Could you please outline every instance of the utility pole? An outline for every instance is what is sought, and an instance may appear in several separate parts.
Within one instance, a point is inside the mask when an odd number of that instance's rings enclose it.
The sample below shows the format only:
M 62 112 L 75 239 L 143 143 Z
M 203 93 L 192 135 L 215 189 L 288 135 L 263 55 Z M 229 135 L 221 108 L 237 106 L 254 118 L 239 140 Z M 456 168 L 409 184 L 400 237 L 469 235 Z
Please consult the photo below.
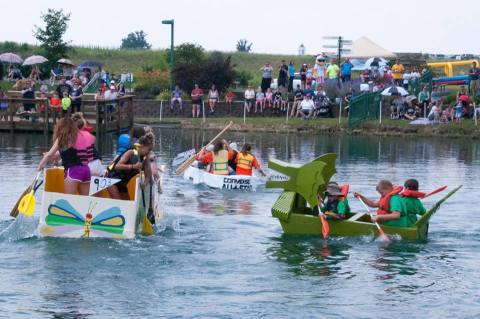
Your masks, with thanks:
M 175 89 L 174 88 L 173 78 L 174 62 L 174 20 L 172 19 L 168 20 L 164 20 L 163 19 L 162 24 L 169 25 L 171 26 L 171 34 L 170 53 L 170 82 L 171 90 Z

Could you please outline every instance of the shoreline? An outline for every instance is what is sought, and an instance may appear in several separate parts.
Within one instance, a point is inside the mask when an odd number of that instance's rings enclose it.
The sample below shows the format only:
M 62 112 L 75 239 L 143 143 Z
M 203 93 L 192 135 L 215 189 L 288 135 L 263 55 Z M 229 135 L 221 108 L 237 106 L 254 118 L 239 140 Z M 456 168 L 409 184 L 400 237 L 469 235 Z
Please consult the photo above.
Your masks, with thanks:
M 476 127 L 473 120 L 468 119 L 461 123 L 454 123 L 430 125 L 409 125 L 408 121 L 386 119 L 381 125 L 376 121 L 368 121 L 363 123 L 352 129 L 348 129 L 347 118 L 342 118 L 342 123 L 338 125 L 338 118 L 330 119 L 317 119 L 305 121 L 300 119 L 290 119 L 287 125 L 285 118 L 258 118 L 247 118 L 246 124 L 243 123 L 243 118 L 208 118 L 204 124 L 202 119 L 180 118 L 167 118 L 162 120 L 149 118 L 136 118 L 135 123 L 139 124 L 170 127 L 176 127 L 184 129 L 194 129 L 217 130 L 222 130 L 230 120 L 235 123 L 230 127 L 230 131 L 241 132 L 289 133 L 309 134 L 307 133 L 335 135 L 355 135 L 396 136 L 438 137 L 480 139 L 480 125 Z

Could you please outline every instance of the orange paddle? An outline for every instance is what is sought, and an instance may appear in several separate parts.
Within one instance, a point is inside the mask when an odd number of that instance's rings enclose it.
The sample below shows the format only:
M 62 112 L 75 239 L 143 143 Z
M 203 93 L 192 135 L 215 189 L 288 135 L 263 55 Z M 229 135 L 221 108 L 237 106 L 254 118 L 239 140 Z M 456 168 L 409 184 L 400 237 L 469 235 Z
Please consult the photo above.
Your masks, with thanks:
M 317 201 L 318 199 L 317 206 L 322 226 L 322 234 L 324 238 L 328 238 L 327 237 L 329 233 L 329 225 L 326 219 L 325 215 L 321 210 L 320 205 L 321 199 L 320 195 L 317 195 Z
M 447 185 L 440 187 L 439 188 L 432 191 L 426 194 L 422 199 L 423 199 L 430 196 L 438 193 L 446 189 L 447 187 Z
M 388 241 L 389 241 L 389 239 L 386 235 L 383 230 L 378 223 L 378 222 L 375 221 L 374 223 L 376 226 L 379 232 L 380 236 L 381 237 Z M 369 216 L 372 217 L 372 215 L 370 209 L 364 202 L 360 197 L 356 197 L 363 205 L 367 210 Z

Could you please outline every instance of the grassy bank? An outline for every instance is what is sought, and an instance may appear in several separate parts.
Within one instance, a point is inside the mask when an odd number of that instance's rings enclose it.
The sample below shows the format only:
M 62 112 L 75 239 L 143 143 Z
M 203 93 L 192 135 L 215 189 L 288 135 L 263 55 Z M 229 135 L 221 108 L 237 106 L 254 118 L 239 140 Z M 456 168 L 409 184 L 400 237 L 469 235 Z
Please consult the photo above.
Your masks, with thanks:
M 176 124 L 183 128 L 200 129 L 208 129 L 221 130 L 230 120 L 234 123 L 230 129 L 234 131 L 252 132 L 295 133 L 338 134 L 358 134 L 392 136 L 418 136 L 431 137 L 436 136 L 456 138 L 471 138 L 475 139 L 480 138 L 480 126 L 476 126 L 472 120 L 465 121 L 461 123 L 442 124 L 425 126 L 423 125 L 411 125 L 406 121 L 393 120 L 387 119 L 380 124 L 376 121 L 372 121 L 366 122 L 352 129 L 348 128 L 347 120 L 344 118 L 339 126 L 338 119 L 318 119 L 305 121 L 300 119 L 290 119 L 287 124 L 284 118 L 247 118 L 245 125 L 242 118 L 208 118 L 205 123 L 200 119 L 172 118 L 163 119 L 160 123 L 159 119 L 143 118 L 136 118 L 135 122 L 144 124 L 153 125 L 163 124 L 168 125 Z

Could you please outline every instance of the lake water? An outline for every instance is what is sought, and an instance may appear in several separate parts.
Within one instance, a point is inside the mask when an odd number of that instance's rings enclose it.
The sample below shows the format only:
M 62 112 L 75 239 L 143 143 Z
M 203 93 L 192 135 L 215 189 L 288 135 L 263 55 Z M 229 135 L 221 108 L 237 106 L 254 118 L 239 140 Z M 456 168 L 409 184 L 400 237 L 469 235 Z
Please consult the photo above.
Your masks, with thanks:
M 410 177 L 418 178 L 424 191 L 446 184 L 450 186 L 465 185 L 439 211 L 431 220 L 428 242 L 411 242 L 396 240 L 386 247 L 369 237 L 345 238 L 291 237 L 283 235 L 280 225 L 269 212 L 280 191 L 260 187 L 257 192 L 229 193 L 194 186 L 171 173 L 170 163 L 175 154 L 208 141 L 216 132 L 186 131 L 159 128 L 156 132 L 158 161 L 167 165 L 162 198 L 167 215 L 159 232 L 153 236 L 122 241 L 108 240 L 76 240 L 31 238 L 16 240 L 5 236 L 0 239 L 0 318 L 151 318 L 155 317 L 192 318 L 480 318 L 480 212 L 478 200 L 480 194 L 479 141 L 453 139 L 393 138 L 345 136 L 347 137 L 245 133 L 228 134 L 226 139 L 249 142 L 264 167 L 270 157 L 300 163 L 324 153 L 338 153 L 336 181 L 349 183 L 351 191 L 360 191 L 374 197 L 376 180 L 387 178 L 399 183 Z M 34 169 L 48 143 L 42 136 L 0 134 L 0 159 L 4 165 L 0 173 L 0 232 L 12 223 L 8 214 L 14 202 L 34 176 Z M 102 151 L 106 160 L 114 150 L 110 142 Z M 362 206 L 353 197 L 350 201 L 353 210 L 362 210 Z M 426 206 L 430 205 L 437 197 L 426 200 Z

